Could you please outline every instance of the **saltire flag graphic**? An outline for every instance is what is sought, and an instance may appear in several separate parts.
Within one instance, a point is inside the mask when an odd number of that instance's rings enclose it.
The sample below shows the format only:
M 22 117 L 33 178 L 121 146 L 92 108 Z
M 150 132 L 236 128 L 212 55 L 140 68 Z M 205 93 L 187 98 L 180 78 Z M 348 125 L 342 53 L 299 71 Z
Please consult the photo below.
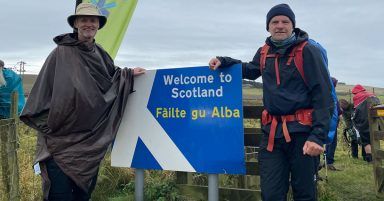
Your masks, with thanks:
M 125 33 L 130 21 L 136 6 L 138 0 L 83 0 L 84 3 L 91 3 L 97 6 L 101 14 L 105 15 L 108 19 L 106 24 L 104 28 L 98 31 L 96 38 L 97 43 L 101 44 L 104 49 L 108 52 L 113 59 L 116 57 L 119 48 L 124 37 Z

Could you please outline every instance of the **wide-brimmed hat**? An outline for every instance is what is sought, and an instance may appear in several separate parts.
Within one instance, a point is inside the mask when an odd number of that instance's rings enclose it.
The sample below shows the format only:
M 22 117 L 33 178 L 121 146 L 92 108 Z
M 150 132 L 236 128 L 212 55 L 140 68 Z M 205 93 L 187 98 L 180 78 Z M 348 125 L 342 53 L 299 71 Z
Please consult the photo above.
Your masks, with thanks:
M 107 20 L 106 16 L 102 15 L 99 10 L 96 6 L 90 3 L 82 3 L 77 6 L 76 11 L 74 15 L 70 15 L 67 19 L 68 22 L 71 27 L 74 28 L 74 24 L 76 17 L 81 16 L 95 16 L 99 18 L 99 29 L 104 28 L 102 27 L 106 24 Z

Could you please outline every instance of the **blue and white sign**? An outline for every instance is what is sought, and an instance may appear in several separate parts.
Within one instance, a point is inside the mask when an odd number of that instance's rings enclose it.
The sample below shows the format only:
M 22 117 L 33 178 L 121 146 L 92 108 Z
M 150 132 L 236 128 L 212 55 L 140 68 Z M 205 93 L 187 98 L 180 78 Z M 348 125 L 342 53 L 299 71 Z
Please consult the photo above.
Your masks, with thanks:
M 221 68 L 215 71 L 210 70 L 207 66 L 156 70 L 147 71 L 145 75 L 136 77 L 134 85 L 136 92 L 130 95 L 122 122 L 117 135 L 112 153 L 112 166 L 180 171 L 210 173 L 245 174 L 242 98 L 241 64 L 226 68 Z

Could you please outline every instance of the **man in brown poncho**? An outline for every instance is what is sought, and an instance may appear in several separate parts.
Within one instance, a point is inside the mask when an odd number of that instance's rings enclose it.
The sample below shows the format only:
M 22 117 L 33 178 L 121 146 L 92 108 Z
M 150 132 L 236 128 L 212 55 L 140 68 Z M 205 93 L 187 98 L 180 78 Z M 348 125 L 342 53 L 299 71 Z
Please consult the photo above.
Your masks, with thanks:
M 58 45 L 47 58 L 35 83 L 20 118 L 25 123 L 38 131 L 37 149 L 35 162 L 40 165 L 45 200 L 89 200 L 96 183 L 99 166 L 118 129 L 127 99 L 129 94 L 133 92 L 133 77 L 144 73 L 145 69 L 139 68 L 129 69 L 116 67 L 112 59 L 102 47 L 95 43 L 94 38 L 98 30 L 104 26 L 107 20 L 105 16 L 102 16 L 93 4 L 83 3 L 77 7 L 75 15 L 68 16 L 68 23 L 78 31 L 74 34 L 65 34 L 55 37 L 54 41 Z

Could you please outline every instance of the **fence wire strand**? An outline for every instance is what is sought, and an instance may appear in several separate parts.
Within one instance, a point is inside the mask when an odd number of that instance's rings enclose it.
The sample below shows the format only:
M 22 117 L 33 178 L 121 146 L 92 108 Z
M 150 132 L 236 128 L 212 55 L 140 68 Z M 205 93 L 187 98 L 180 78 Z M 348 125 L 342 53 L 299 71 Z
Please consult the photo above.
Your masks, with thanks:
M 0 156 L 0 161 L 2 161 L 2 165 L 0 167 L 0 200 L 4 201 L 8 200 L 6 190 L 10 187 L 16 185 L 10 180 L 10 175 L 14 175 L 18 169 L 14 168 L 7 167 L 10 174 L 3 176 L 4 169 L 2 168 L 6 167 L 4 163 L 8 163 L 9 159 L 7 157 L 16 151 L 17 153 L 17 159 L 19 178 L 20 200 L 23 201 L 33 201 L 42 200 L 41 189 L 41 181 L 40 176 L 34 174 L 33 168 L 32 166 L 34 158 L 36 140 L 37 136 L 35 131 L 27 126 L 23 123 L 19 121 L 11 119 L 2 119 L 0 125 L 0 135 L 2 136 L 1 140 L 5 139 L 8 141 L 6 142 L 1 141 L 0 145 L 1 147 L 1 152 L 5 151 L 5 154 L 1 153 Z M 4 135 L 9 136 L 10 132 L 14 132 L 17 127 L 16 140 L 11 140 L 7 137 L 4 137 Z M 12 144 L 16 144 L 16 150 L 12 150 L 9 148 Z M 4 184 L 7 180 L 10 184 Z

